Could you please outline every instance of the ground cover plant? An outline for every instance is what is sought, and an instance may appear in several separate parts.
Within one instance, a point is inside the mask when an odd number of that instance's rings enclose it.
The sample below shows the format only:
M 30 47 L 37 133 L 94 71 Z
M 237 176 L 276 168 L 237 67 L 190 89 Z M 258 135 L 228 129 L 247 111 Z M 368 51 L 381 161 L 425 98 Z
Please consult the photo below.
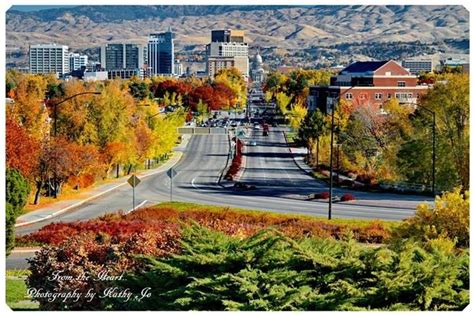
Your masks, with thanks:
M 138 293 L 144 287 L 151 287 L 151 296 L 139 302 L 131 301 L 125 302 L 119 299 L 111 301 L 111 309 L 140 310 L 451 310 L 462 310 L 469 303 L 469 259 L 467 251 L 458 251 L 449 239 L 439 238 L 426 243 L 409 241 L 381 247 L 366 247 L 355 242 L 349 234 L 345 240 L 311 238 L 293 239 L 275 230 L 263 230 L 252 236 L 242 239 L 211 230 L 198 225 L 193 225 L 184 230 L 181 241 L 182 251 L 178 254 L 160 258 L 144 256 L 139 259 L 146 264 L 146 268 L 129 274 L 117 284 Z
M 220 231 L 229 235 L 248 236 L 255 233 L 264 228 L 275 227 L 291 237 L 299 237 L 308 236 L 330 238 L 340 238 L 348 231 L 352 232 L 355 239 L 361 242 L 380 243 L 390 237 L 390 231 L 398 223 L 370 220 L 337 220 L 329 221 L 324 219 L 292 215 L 287 215 L 256 211 L 245 211 L 224 207 L 200 206 L 193 204 L 179 203 L 164 203 L 154 207 L 143 208 L 129 214 L 110 214 L 96 219 L 67 223 L 52 223 L 33 233 L 17 238 L 18 245 L 31 245 L 46 244 L 57 245 L 64 241 L 71 236 L 87 232 L 99 233 L 109 235 L 121 240 L 125 240 L 134 234 L 147 231 L 158 232 L 168 229 L 178 230 L 179 223 L 185 223 L 196 222 L 206 227 Z
M 100 293 L 112 287 L 116 292 L 129 291 L 137 296 L 147 287 L 149 296 L 128 300 L 115 296 L 73 299 L 51 301 L 46 298 L 36 298 L 41 310 L 305 310 L 462 310 L 469 302 L 469 212 L 469 193 L 457 190 L 439 197 L 433 207 L 419 206 L 417 214 L 402 223 L 339 219 L 327 220 L 315 218 L 183 203 L 165 203 L 126 214 L 113 214 L 89 221 L 49 225 L 37 232 L 21 238 L 23 242 L 41 242 L 45 245 L 30 262 L 31 275 L 27 279 L 28 287 L 56 293 L 76 291 L 83 294 L 92 291 Z M 73 280 L 49 279 L 57 271 L 72 276 Z M 442 221 L 445 215 L 454 212 L 460 213 L 450 222 Z M 110 277 L 105 280 L 98 278 L 105 273 Z M 88 279 L 80 279 L 80 275 L 88 275 Z

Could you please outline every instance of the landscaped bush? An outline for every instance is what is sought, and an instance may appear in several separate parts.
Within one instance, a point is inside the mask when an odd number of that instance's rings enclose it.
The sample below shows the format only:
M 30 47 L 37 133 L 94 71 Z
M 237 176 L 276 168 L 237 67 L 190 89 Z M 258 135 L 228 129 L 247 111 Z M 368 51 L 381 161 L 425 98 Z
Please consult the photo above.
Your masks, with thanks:
M 464 247 L 469 247 L 469 191 L 461 193 L 460 188 L 456 188 L 453 192 L 444 193 L 441 197 L 436 197 L 434 208 L 426 204 L 420 204 L 417 208 L 415 216 L 406 219 L 403 224 L 395 233 L 395 238 L 414 238 L 420 240 L 426 240 L 435 239 L 441 236 L 448 236 L 449 238 L 457 240 L 458 245 Z
M 224 177 L 224 179 L 232 181 L 237 174 L 240 170 L 242 166 L 242 159 L 243 142 L 239 139 L 237 139 L 236 146 L 236 153 L 226 174 Z
M 342 201 L 348 201 L 355 200 L 355 196 L 349 193 L 346 193 L 342 195 L 341 200 Z
M 138 302 L 134 300 L 112 299 L 110 310 L 219 310 L 343 310 L 462 310 L 469 302 L 469 256 L 467 252 L 458 252 L 451 241 L 442 238 L 424 245 L 409 241 L 396 244 L 390 247 L 369 248 L 359 245 L 349 238 L 343 242 L 328 239 L 306 238 L 295 240 L 275 231 L 261 231 L 254 235 L 243 239 L 232 237 L 195 225 L 183 231 L 182 250 L 179 254 L 158 258 L 151 256 L 142 258 L 147 267 L 127 274 L 124 280 L 116 282 L 118 286 L 129 289 L 134 293 L 140 293 L 145 286 L 151 288 L 151 295 Z
M 314 199 L 329 199 L 329 192 L 319 192 L 321 193 L 317 193 L 313 195 L 314 197 Z
M 117 215 L 116 217 L 108 217 L 90 220 L 67 223 L 52 223 L 29 235 L 17 239 L 20 244 L 26 244 L 30 241 L 42 244 L 57 245 L 64 241 L 70 237 L 85 232 L 101 233 L 112 236 L 118 240 L 124 240 L 137 233 L 146 232 L 159 232 L 167 230 L 178 230 L 178 224 L 174 223 L 164 223 L 161 221 L 149 221 L 142 219 L 126 219 Z
M 69 237 L 85 232 L 101 233 L 113 236 L 123 241 L 135 233 L 146 231 L 161 231 L 167 229 L 179 231 L 179 223 L 187 223 L 196 222 L 206 227 L 223 232 L 229 235 L 245 237 L 265 228 L 274 227 L 291 237 L 298 238 L 306 236 L 341 239 L 347 231 L 351 231 L 357 240 L 364 242 L 370 242 L 381 243 L 390 236 L 390 229 L 380 222 L 376 222 L 365 224 L 346 224 L 302 217 L 285 216 L 263 212 L 257 212 L 253 213 L 236 211 L 229 208 L 223 208 L 217 211 L 204 208 L 179 211 L 171 207 L 162 207 L 161 206 L 140 209 L 126 215 L 116 214 L 110 214 L 97 219 L 70 223 L 55 223 L 47 225 L 38 231 L 18 238 L 17 242 L 24 245 L 33 244 L 47 244 L 58 245 Z
M 31 274 L 27 280 L 29 288 L 37 291 L 63 294 L 76 292 L 81 294 L 80 299 L 70 298 L 65 300 L 61 297 L 51 301 L 49 297 L 41 297 L 35 298 L 40 304 L 40 310 L 103 310 L 107 301 L 99 297 L 105 289 L 111 286 L 111 280 L 102 278 L 105 273 L 109 276 L 119 276 L 124 272 L 137 270 L 143 268 L 143 263 L 136 260 L 136 255 L 150 255 L 158 257 L 178 251 L 179 245 L 179 232 L 167 229 L 159 231 L 135 233 L 123 240 L 100 233 L 89 232 L 84 234 L 75 235 L 60 245 L 43 247 L 34 258 L 29 260 Z M 85 294 L 90 290 L 98 294 L 91 300 Z M 64 279 L 53 277 L 56 275 L 60 276 Z

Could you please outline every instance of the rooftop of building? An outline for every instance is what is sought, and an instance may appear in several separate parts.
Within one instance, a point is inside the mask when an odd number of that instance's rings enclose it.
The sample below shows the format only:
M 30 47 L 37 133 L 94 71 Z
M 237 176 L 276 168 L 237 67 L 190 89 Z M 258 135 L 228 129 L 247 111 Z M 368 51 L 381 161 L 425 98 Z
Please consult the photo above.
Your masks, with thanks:
M 390 61 L 386 60 L 384 61 L 359 61 L 352 64 L 343 69 L 341 72 L 346 73 L 360 73 L 371 72 L 375 71 Z

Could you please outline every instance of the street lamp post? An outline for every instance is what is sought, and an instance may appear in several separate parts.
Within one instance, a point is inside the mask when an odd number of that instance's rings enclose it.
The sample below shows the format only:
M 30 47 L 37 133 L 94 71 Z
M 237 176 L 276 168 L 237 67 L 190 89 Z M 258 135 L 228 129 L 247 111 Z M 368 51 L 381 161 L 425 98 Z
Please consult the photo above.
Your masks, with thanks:
M 56 139 L 57 135 L 57 107 L 63 103 L 72 99 L 79 96 L 89 94 L 93 94 L 97 95 L 102 93 L 101 92 L 93 91 L 87 91 L 85 92 L 78 93 L 76 94 L 71 96 L 64 99 L 59 102 L 53 104 L 53 114 L 54 120 L 53 124 L 54 124 L 53 131 L 53 135 Z M 55 159 L 55 173 L 54 178 L 55 176 L 54 183 L 54 191 L 53 189 L 54 195 L 55 200 L 57 197 L 58 186 L 56 182 L 57 170 L 57 159 Z
M 435 198 L 436 194 L 436 187 L 435 183 L 436 177 L 435 178 L 436 169 L 435 171 L 436 163 L 436 150 L 435 152 L 436 146 L 436 115 L 435 111 L 429 109 L 423 106 L 417 104 L 416 109 L 418 109 L 419 108 L 426 111 L 431 114 L 432 118 L 432 193 Z

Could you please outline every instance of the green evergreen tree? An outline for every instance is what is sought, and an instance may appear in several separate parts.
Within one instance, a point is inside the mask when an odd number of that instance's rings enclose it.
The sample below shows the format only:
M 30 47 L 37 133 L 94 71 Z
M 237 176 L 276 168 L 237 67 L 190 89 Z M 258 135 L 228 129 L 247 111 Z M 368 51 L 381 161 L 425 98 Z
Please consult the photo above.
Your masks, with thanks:
M 25 205 L 26 205 L 30 189 L 29 185 L 26 179 L 22 176 L 20 172 L 15 169 L 8 168 L 6 171 L 6 238 L 6 252 L 8 257 L 15 244 L 15 230 L 14 228 L 16 219 L 21 213 Z

